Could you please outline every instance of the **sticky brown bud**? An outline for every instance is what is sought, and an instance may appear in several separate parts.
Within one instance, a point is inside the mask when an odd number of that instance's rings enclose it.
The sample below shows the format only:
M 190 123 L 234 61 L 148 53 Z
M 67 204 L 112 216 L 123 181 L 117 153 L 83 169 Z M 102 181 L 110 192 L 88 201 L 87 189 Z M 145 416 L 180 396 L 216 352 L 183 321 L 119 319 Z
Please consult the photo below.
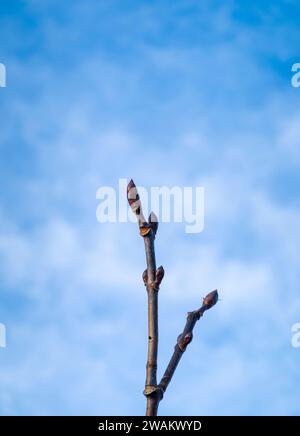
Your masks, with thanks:
M 203 300 L 203 305 L 207 307 L 208 309 L 212 307 L 217 303 L 218 299 L 218 292 L 219 291 L 215 290 L 206 295 L 206 296 Z
M 145 285 L 146 286 L 148 282 L 148 274 L 146 269 L 143 273 L 142 277 L 143 279 L 143 281 Z
M 192 341 L 193 337 L 193 333 L 191 332 L 187 332 L 184 337 L 183 334 L 179 335 L 178 340 L 177 338 L 177 343 L 181 351 L 184 352 L 186 349 L 188 344 Z
M 158 289 L 163 279 L 164 275 L 164 270 L 163 266 L 161 266 L 156 270 L 155 279 L 155 285 Z
M 154 234 L 155 235 L 156 235 L 158 227 L 158 219 L 154 212 L 151 212 L 148 219 L 149 223 L 150 226 Z
M 140 215 L 141 211 L 141 204 L 139 194 L 138 194 L 136 186 L 133 180 L 131 179 L 127 187 L 127 199 L 130 206 L 132 210 L 135 215 Z

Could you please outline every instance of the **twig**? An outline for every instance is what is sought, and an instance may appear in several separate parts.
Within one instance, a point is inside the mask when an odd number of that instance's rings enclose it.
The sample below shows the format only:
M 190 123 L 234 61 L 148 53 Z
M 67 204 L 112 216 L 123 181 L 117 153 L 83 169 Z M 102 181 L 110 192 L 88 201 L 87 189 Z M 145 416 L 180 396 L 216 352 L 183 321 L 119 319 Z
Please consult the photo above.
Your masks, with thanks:
M 165 392 L 172 378 L 178 364 L 189 343 L 192 341 L 193 335 L 193 330 L 196 323 L 199 319 L 203 316 L 204 312 L 212 307 L 217 303 L 218 299 L 218 294 L 217 290 L 211 292 L 203 299 L 203 303 L 201 307 L 197 310 L 188 313 L 186 323 L 183 332 L 178 336 L 174 351 L 166 370 L 159 384 L 159 386 L 163 392 Z
M 159 287 L 164 275 L 164 271 L 162 266 L 156 269 L 156 265 L 154 243 L 155 236 L 158 226 L 157 218 L 153 212 L 150 215 L 147 223 L 143 215 L 140 199 L 134 182 L 131 180 L 128 185 L 127 190 L 127 197 L 130 207 L 137 217 L 141 236 L 143 236 L 145 248 L 147 267 L 143 274 L 143 279 L 147 290 L 148 298 L 148 353 L 146 371 L 146 379 L 144 393 L 147 399 L 146 416 L 156 416 L 158 403 L 156 399 L 161 397 L 161 391 L 157 386 L 157 363 L 158 341 L 158 295 Z

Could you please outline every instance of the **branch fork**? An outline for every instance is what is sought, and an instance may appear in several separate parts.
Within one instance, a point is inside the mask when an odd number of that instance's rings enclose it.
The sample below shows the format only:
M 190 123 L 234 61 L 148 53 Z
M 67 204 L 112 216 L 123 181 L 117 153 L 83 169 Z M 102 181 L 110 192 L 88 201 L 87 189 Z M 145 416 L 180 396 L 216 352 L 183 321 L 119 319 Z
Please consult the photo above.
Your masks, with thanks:
M 218 294 L 217 290 L 210 292 L 203 300 L 202 306 L 198 309 L 188 313 L 185 326 L 183 332 L 178 336 L 174 351 L 160 383 L 157 383 L 157 365 L 158 343 L 158 292 L 164 276 L 164 270 L 163 265 L 156 269 L 156 264 L 154 244 L 155 237 L 158 229 L 158 220 L 155 214 L 151 212 L 147 222 L 143 214 L 140 198 L 133 180 L 130 180 L 127 189 L 127 199 L 133 213 L 136 215 L 139 227 L 139 231 L 144 240 L 147 268 L 143 273 L 142 278 L 147 291 L 148 299 L 148 355 L 147 359 L 145 388 L 143 392 L 147 399 L 146 416 L 156 416 L 159 404 L 172 378 L 178 364 L 187 347 L 191 342 L 193 338 L 193 330 L 196 323 L 203 315 L 205 311 L 214 306 L 218 300 Z

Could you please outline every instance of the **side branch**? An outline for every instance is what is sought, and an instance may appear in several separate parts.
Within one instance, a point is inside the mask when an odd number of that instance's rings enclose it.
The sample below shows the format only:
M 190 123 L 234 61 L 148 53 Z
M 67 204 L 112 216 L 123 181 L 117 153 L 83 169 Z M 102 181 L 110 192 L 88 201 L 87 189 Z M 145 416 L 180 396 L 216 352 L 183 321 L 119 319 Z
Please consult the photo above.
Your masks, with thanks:
M 202 307 L 197 310 L 188 313 L 186 323 L 183 332 L 178 336 L 174 351 L 166 370 L 159 384 L 160 389 L 165 392 L 173 376 L 177 366 L 182 356 L 186 349 L 188 344 L 192 341 L 193 335 L 193 330 L 196 323 L 199 319 L 203 316 L 204 312 L 212 307 L 217 303 L 218 299 L 218 294 L 217 290 L 210 292 L 203 300 Z

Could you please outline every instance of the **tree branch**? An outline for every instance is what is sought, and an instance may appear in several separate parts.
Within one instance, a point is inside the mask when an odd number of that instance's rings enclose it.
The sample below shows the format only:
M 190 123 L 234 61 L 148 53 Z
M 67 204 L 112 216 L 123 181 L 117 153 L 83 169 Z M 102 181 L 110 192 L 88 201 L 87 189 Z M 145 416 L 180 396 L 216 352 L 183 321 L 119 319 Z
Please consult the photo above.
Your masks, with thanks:
M 157 411 L 158 403 L 157 399 L 161 397 L 161 391 L 157 386 L 157 363 L 158 341 L 158 296 L 159 286 L 164 275 L 164 271 L 162 266 L 156 269 L 154 242 L 158 226 L 157 218 L 153 212 L 150 215 L 147 223 L 143 215 L 140 199 L 134 182 L 131 180 L 128 185 L 127 190 L 127 197 L 130 207 L 137 217 L 141 236 L 143 236 L 145 248 L 147 267 L 143 274 L 143 280 L 147 290 L 148 298 L 148 353 L 146 369 L 146 379 L 144 393 L 147 399 L 146 416 L 157 416 Z
M 127 198 L 130 206 L 138 221 L 140 234 L 144 240 L 147 268 L 143 274 L 143 280 L 147 290 L 148 298 L 148 352 L 146 370 L 146 377 L 144 393 L 147 399 L 146 416 L 156 416 L 159 404 L 173 376 L 179 362 L 188 345 L 192 341 L 193 335 L 193 330 L 197 321 L 203 316 L 204 312 L 214 306 L 218 300 L 218 294 L 217 290 L 210 292 L 203 300 L 202 306 L 197 310 L 188 313 L 186 323 L 183 332 L 178 336 L 174 351 L 166 370 L 158 386 L 157 383 L 157 364 L 158 342 L 158 293 L 161 282 L 164 276 L 164 270 L 162 266 L 156 269 L 154 241 L 158 226 L 157 218 L 153 212 L 150 215 L 147 222 L 143 215 L 140 199 L 134 182 L 131 179 L 127 188 Z
M 183 332 L 178 336 L 174 351 L 166 370 L 159 384 L 159 388 L 164 392 L 165 392 L 173 376 L 177 366 L 182 356 L 186 349 L 188 344 L 192 341 L 193 335 L 193 330 L 196 323 L 199 319 L 203 316 L 204 312 L 212 307 L 217 303 L 218 299 L 218 294 L 217 290 L 211 292 L 203 299 L 203 303 L 201 307 L 197 310 L 188 313 L 186 323 Z

